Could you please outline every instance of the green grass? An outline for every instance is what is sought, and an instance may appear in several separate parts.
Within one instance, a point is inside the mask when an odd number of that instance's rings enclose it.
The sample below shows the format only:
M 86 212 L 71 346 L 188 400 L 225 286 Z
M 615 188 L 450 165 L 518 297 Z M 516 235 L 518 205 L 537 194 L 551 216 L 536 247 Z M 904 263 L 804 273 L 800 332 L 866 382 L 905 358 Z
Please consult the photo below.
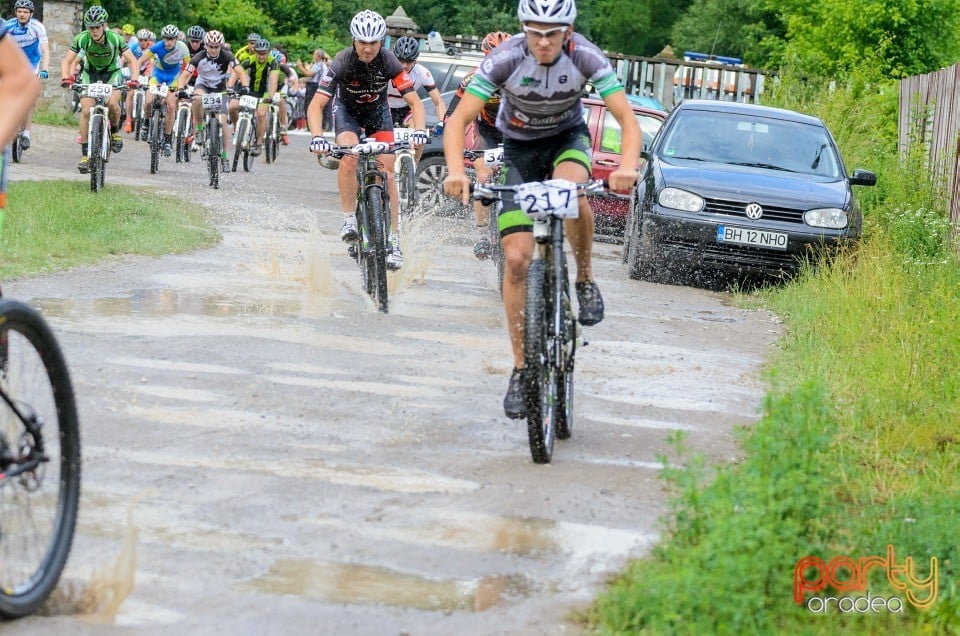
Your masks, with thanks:
M 83 264 L 95 263 L 110 255 L 135 254 L 152 256 L 185 251 L 214 244 L 220 239 L 218 232 L 207 222 L 201 209 L 178 198 L 157 195 L 153 190 L 110 185 L 98 194 L 90 193 L 89 183 L 70 181 L 11 182 L 0 241 L 0 280 L 55 271 Z
M 34 112 L 33 123 L 55 126 L 68 127 L 77 127 L 79 119 L 78 115 L 69 111 L 63 106 L 43 101 Z
M 788 80 L 777 105 L 813 112 L 826 119 L 844 151 L 846 165 L 876 170 L 878 187 L 859 190 L 865 213 L 865 237 L 859 248 L 817 268 L 808 269 L 791 284 L 757 293 L 747 301 L 771 308 L 784 319 L 785 333 L 767 372 L 770 385 L 762 420 L 740 434 L 745 457 L 739 464 L 707 468 L 702 458 L 685 456 L 687 468 L 667 467 L 661 475 L 674 494 L 662 541 L 647 558 L 634 563 L 600 596 L 584 620 L 602 634 L 799 634 L 960 633 L 960 602 L 953 567 L 960 562 L 960 545 L 954 521 L 960 512 L 960 345 L 960 267 L 940 191 L 917 158 L 897 156 L 895 138 L 896 92 L 890 86 L 858 84 L 830 93 L 791 88 Z M 895 547 L 898 563 L 911 556 L 921 576 L 929 574 L 931 557 L 938 558 L 937 604 L 925 612 L 907 604 L 903 613 L 855 614 L 815 614 L 792 601 L 794 566 L 802 557 L 885 556 L 888 544 Z M 867 588 L 872 596 L 905 598 L 877 568 L 869 575 Z M 817 596 L 857 595 L 827 588 Z

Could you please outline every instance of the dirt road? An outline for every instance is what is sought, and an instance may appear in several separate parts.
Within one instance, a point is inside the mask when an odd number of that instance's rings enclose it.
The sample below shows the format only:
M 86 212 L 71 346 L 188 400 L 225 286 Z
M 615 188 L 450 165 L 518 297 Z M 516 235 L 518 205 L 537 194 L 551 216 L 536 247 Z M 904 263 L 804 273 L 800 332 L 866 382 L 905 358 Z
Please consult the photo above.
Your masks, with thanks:
M 226 174 L 220 191 L 208 189 L 201 164 L 178 165 L 168 158 L 151 177 L 145 144 L 131 142 L 109 165 L 106 184 L 152 184 L 207 207 L 225 239 L 213 249 L 157 259 L 126 257 L 54 276 L 4 283 L 4 293 L 42 308 L 61 339 L 75 382 L 81 412 L 84 480 L 77 540 L 66 572 L 65 596 L 104 606 L 96 616 L 68 613 L 1 624 L 2 634 L 538 634 L 581 631 L 567 616 L 590 602 L 606 577 L 656 540 L 666 495 L 656 476 L 666 434 L 687 430 L 690 445 L 722 461 L 735 456 L 731 428 L 755 420 L 763 390 L 759 369 L 779 331 L 770 314 L 733 308 L 725 294 L 628 280 L 616 245 L 598 244 L 594 267 L 607 300 L 607 320 L 585 331 L 589 345 L 578 354 L 576 418 L 572 440 L 558 442 L 551 466 L 531 463 L 524 423 L 507 420 L 500 409 L 511 362 L 493 266 L 473 259 L 471 222 L 428 217 L 408 228 L 403 240 L 407 264 L 391 281 L 391 312 L 381 316 L 360 291 L 360 274 L 340 243 L 335 173 L 317 167 L 300 135 L 273 166 L 258 162 L 251 174 Z M 13 178 L 77 178 L 75 131 L 39 128 L 22 165 L 13 167 Z

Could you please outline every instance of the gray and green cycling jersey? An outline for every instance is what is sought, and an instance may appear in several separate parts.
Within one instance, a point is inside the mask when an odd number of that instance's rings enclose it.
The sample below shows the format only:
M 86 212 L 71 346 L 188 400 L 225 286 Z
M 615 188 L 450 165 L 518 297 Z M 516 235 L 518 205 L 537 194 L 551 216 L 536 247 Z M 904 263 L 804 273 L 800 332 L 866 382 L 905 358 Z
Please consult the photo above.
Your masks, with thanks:
M 591 82 L 602 98 L 623 89 L 607 59 L 599 48 L 581 35 L 574 33 L 570 41 L 564 47 L 557 61 L 549 65 L 540 64 L 530 51 L 524 36 L 514 36 L 496 48 L 482 62 L 467 92 L 487 101 L 499 87 L 502 99 L 496 122 L 497 127 L 505 136 L 520 140 L 532 140 L 551 136 L 582 123 L 583 115 L 580 101 L 587 83 Z

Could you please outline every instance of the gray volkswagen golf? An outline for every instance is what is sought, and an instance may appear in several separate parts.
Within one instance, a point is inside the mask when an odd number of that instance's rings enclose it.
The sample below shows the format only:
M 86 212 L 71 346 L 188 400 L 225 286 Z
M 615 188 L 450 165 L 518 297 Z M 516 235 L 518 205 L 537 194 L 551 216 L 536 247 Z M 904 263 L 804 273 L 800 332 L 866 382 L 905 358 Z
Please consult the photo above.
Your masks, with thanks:
M 827 256 L 844 244 L 859 240 L 863 220 L 851 185 L 873 186 L 877 181 L 873 172 L 859 169 L 847 174 L 833 137 L 820 119 L 788 110 L 723 101 L 689 100 L 674 108 L 651 146 L 643 150 L 646 161 L 643 177 L 635 191 L 626 226 L 624 256 L 631 277 L 664 281 L 694 268 L 723 270 L 735 274 L 785 275 L 794 272 L 802 261 Z

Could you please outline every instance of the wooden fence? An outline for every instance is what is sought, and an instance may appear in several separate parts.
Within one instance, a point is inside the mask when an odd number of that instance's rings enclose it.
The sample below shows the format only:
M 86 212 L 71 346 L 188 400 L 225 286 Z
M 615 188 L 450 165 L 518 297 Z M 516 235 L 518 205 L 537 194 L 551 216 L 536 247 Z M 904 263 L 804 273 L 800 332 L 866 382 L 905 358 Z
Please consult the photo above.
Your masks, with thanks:
M 771 73 L 764 70 L 715 62 L 694 62 L 681 59 L 653 58 L 634 56 L 605 52 L 629 94 L 656 98 L 668 111 L 685 99 L 712 99 L 757 103 L 764 89 L 765 77 Z M 474 36 L 442 36 L 448 53 L 455 54 L 466 51 L 479 53 L 481 38 Z M 411 33 L 402 33 L 426 40 L 427 34 Z
M 949 206 L 951 222 L 956 229 L 960 224 L 960 184 L 958 180 L 958 168 L 960 164 L 960 144 L 957 139 L 960 128 L 960 62 L 948 68 L 926 74 L 906 78 L 900 81 L 899 100 L 898 147 L 901 154 L 905 154 L 912 145 L 919 144 L 923 146 L 932 177 L 945 188 L 950 195 Z

